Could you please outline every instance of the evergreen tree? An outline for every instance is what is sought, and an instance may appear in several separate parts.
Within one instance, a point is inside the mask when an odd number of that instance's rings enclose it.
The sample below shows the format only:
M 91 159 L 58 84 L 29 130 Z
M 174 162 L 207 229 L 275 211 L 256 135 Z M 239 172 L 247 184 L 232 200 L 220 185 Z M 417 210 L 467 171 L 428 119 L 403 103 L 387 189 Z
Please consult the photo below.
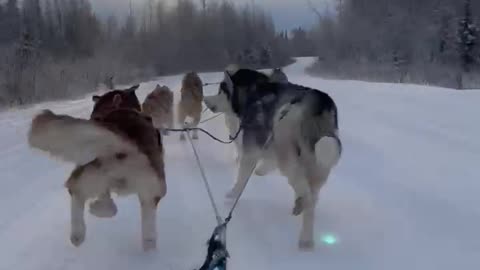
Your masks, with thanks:
M 2 9 L 2 14 L 0 18 L 0 29 L 1 33 L 0 38 L 0 43 L 10 43 L 18 40 L 20 36 L 20 23 L 21 19 L 19 10 L 17 0 L 8 0 Z
M 464 72 L 469 72 L 472 66 L 476 61 L 476 57 L 474 53 L 477 45 L 478 29 L 473 20 L 471 9 L 471 0 L 465 0 L 464 7 L 464 11 L 463 18 L 460 20 L 458 32 L 458 45 L 461 65 Z
M 131 5 L 130 8 L 129 14 L 125 22 L 124 26 L 122 30 L 122 39 L 125 39 L 130 40 L 134 38 L 136 30 L 135 18 L 134 17 L 132 7 L 131 9 Z
M 93 90 L 98 83 L 104 83 L 109 87 L 113 87 L 113 81 L 122 83 L 151 76 L 188 70 L 219 70 L 230 64 L 245 64 L 255 68 L 284 65 L 289 59 L 289 42 L 286 34 L 276 35 L 272 17 L 255 5 L 236 6 L 231 0 L 180 0 L 172 7 L 167 7 L 167 0 L 146 0 L 142 12 L 133 13 L 132 5 L 126 17 L 119 18 L 123 25 L 118 25 L 116 18 L 111 16 L 101 24 L 90 7 L 90 0 L 0 0 L 0 28 L 0 49 L 8 59 L 0 63 L 0 84 L 6 84 L 4 99 L 20 103 L 53 97 L 62 97 L 87 89 Z
M 52 0 L 46 0 L 45 3 L 45 11 L 44 16 L 45 28 L 44 43 L 47 48 L 52 49 L 56 48 L 55 43 L 57 43 L 57 25 L 55 22 L 55 18 L 54 9 L 53 5 Z
M 291 47 L 293 51 L 291 52 L 296 56 L 310 56 L 314 55 L 314 46 L 313 42 L 310 38 L 308 33 L 302 28 L 297 28 L 293 30 L 292 29 Z
M 118 28 L 118 22 L 116 17 L 112 15 L 110 16 L 109 16 L 104 30 L 105 38 L 109 41 L 111 42 L 115 40 L 117 37 L 119 29 Z
M 23 0 L 23 11 L 22 9 L 23 17 L 23 31 L 29 34 L 32 39 L 39 41 L 43 39 L 45 27 L 44 29 L 44 23 L 42 9 L 40 4 L 40 0 Z

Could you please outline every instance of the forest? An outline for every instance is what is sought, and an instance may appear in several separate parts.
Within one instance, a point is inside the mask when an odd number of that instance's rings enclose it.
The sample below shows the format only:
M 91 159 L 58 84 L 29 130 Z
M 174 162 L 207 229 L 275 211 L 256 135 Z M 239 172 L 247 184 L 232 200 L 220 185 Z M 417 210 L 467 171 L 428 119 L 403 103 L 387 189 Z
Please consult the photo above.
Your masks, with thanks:
M 321 13 L 311 4 L 312 12 L 316 12 L 319 21 L 312 33 L 317 50 L 318 61 L 313 69 L 314 73 L 336 78 L 423 84 L 430 84 L 460 89 L 480 87 L 480 45 L 479 41 L 480 9 L 480 1 L 468 0 L 336 0 L 329 14 Z
M 0 62 L 0 107 L 22 105 L 40 101 L 79 96 L 94 91 L 100 87 L 112 88 L 116 84 L 132 83 L 156 76 L 181 72 L 222 70 L 231 63 L 253 68 L 279 67 L 291 62 L 293 55 L 311 55 L 314 50 L 310 41 L 310 49 L 304 45 L 308 35 L 306 30 L 297 28 L 290 32 L 276 30 L 271 16 L 257 5 L 235 5 L 233 1 L 180 0 L 173 6 L 169 6 L 163 1 L 150 0 L 140 11 L 131 8 L 123 17 L 113 16 L 101 18 L 96 15 L 89 0 L 23 0 L 7 0 L 0 7 L 0 57 L 7 60 Z
M 422 84 L 429 84 L 459 89 L 480 88 L 480 44 L 479 39 L 480 1 L 467 0 L 331 0 L 329 9 L 319 9 L 311 1 L 301 2 L 318 20 L 310 29 L 294 26 L 289 29 L 276 29 L 273 18 L 266 9 L 253 3 L 240 5 L 230 0 L 178 0 L 175 5 L 168 5 L 164 0 L 149 0 L 142 8 L 126 10 L 123 16 L 98 16 L 88 0 L 6 0 L 0 3 L 0 57 L 5 60 L 0 63 L 0 107 L 28 104 L 41 101 L 81 96 L 101 88 L 112 88 L 116 85 L 138 82 L 157 76 L 192 71 L 219 71 L 232 64 L 253 68 L 267 68 L 280 67 L 293 62 L 293 57 L 314 56 L 319 60 L 308 70 L 311 74 L 327 78 Z

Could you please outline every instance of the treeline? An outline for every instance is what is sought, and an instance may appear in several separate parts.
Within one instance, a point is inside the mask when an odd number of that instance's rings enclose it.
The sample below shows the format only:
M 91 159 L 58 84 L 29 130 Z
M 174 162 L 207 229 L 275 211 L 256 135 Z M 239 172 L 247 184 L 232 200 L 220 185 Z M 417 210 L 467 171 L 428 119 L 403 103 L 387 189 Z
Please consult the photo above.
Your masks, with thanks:
M 480 39 L 478 26 L 480 25 L 480 1 L 460 0 L 338 0 L 336 12 L 327 16 L 319 16 L 319 23 L 313 32 L 319 58 L 314 70 L 325 75 L 351 79 L 364 79 L 382 81 L 424 83 L 459 88 L 480 87 Z
M 179 0 L 173 8 L 168 8 L 164 2 L 150 1 L 142 15 L 140 20 L 136 22 L 132 14 L 127 18 L 126 25 L 122 28 L 115 27 L 115 19 L 110 19 L 110 32 L 125 44 L 129 60 L 140 64 L 151 63 L 159 72 L 181 71 L 186 69 L 191 70 L 212 70 L 221 68 L 230 63 L 235 63 L 260 67 L 284 64 L 289 58 L 288 52 L 282 50 L 282 43 L 280 37 L 276 34 L 272 18 L 261 9 L 251 5 L 237 7 L 230 1 L 209 1 L 203 0 L 194 2 L 190 0 Z
M 0 63 L 0 105 L 24 104 L 44 100 L 80 95 L 93 91 L 100 86 L 109 87 L 119 83 L 127 83 L 153 76 L 193 70 L 200 71 L 219 70 L 232 63 L 257 68 L 281 66 L 291 61 L 291 56 L 301 50 L 292 49 L 295 43 L 284 32 L 277 33 L 270 15 L 256 5 L 236 6 L 232 1 L 180 0 L 173 6 L 169 6 L 162 0 L 151 0 L 140 11 L 131 9 L 121 18 L 111 16 L 107 19 L 97 17 L 88 0 L 8 0 L 0 5 L 0 57 L 7 60 Z

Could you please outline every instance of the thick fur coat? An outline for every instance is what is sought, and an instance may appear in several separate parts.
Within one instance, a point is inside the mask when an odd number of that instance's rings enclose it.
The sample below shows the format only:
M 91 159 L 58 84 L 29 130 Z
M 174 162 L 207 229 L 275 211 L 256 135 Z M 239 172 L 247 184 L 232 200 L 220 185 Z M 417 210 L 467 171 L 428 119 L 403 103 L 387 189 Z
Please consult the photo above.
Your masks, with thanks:
M 337 107 L 333 99 L 327 94 L 321 91 L 286 82 L 272 82 L 270 78 L 264 74 L 253 70 L 241 69 L 232 74 L 225 72 L 225 76 L 217 95 L 205 97 L 204 101 L 208 108 L 214 112 L 221 112 L 225 113 L 227 121 L 231 121 L 231 126 L 238 126 L 242 131 L 237 143 L 239 158 L 239 167 L 237 177 L 233 187 L 226 197 L 236 198 L 246 184 L 253 168 L 261 160 L 256 170 L 257 175 L 265 175 L 277 168 L 287 179 L 294 192 L 295 198 L 292 214 L 296 216 L 302 215 L 302 227 L 299 240 L 299 247 L 303 250 L 311 250 L 314 246 L 314 215 L 320 189 L 326 182 L 331 170 L 339 161 L 342 150 L 342 145 L 339 137 Z
M 145 100 L 142 105 L 143 112 L 148 115 L 152 117 L 154 126 L 158 129 L 173 128 L 173 107 L 174 97 L 173 93 L 167 86 L 163 86 L 157 85 L 155 89 L 150 93 L 147 96 Z M 163 134 L 168 134 L 168 131 L 164 131 Z
M 65 185 L 71 196 L 71 243 L 78 247 L 85 241 L 86 227 L 84 216 L 84 208 L 87 200 L 97 198 L 97 205 L 93 205 L 97 214 L 102 217 L 102 211 L 109 212 L 103 217 L 112 216 L 112 203 L 109 192 L 113 191 L 119 195 L 137 194 L 141 207 L 142 240 L 144 249 L 148 250 L 156 248 L 156 209 L 159 202 L 166 194 L 167 190 L 165 178 L 162 141 L 161 136 L 153 125 L 152 119 L 127 105 L 134 89 L 118 91 L 114 93 L 110 92 L 100 97 L 95 96 L 96 105 L 91 120 L 81 119 L 65 115 L 59 115 L 47 110 L 34 117 L 28 137 L 30 146 L 48 153 L 55 157 L 59 158 L 76 165 Z
M 181 99 L 178 105 L 177 111 L 178 123 L 183 127 L 185 127 L 185 122 L 187 117 L 193 118 L 191 124 L 190 122 L 190 127 L 197 127 L 200 121 L 203 107 L 203 83 L 198 74 L 194 72 L 190 72 L 185 75 L 182 81 L 181 95 Z M 194 139 L 198 138 L 197 132 L 193 130 L 192 135 Z M 183 132 L 181 135 L 181 140 L 185 139 Z

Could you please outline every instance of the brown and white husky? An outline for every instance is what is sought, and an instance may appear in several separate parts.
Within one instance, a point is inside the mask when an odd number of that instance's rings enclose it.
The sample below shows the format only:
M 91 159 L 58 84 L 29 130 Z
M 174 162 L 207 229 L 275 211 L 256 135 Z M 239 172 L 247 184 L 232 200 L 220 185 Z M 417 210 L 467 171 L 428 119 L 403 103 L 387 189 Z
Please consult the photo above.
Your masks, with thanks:
M 115 90 L 104 95 L 94 97 L 95 107 L 90 120 L 76 118 L 65 115 L 58 115 L 48 110 L 43 111 L 32 120 L 31 128 L 28 135 L 28 140 L 31 147 L 45 151 L 53 156 L 75 164 L 76 166 L 65 184 L 71 196 L 71 234 L 70 238 L 73 245 L 78 246 L 85 241 L 86 227 L 84 217 L 84 208 L 87 199 L 99 198 L 97 202 L 105 202 L 105 198 L 110 198 L 110 190 L 121 195 L 137 194 L 141 207 L 141 222 L 143 246 L 144 250 L 156 249 L 156 209 L 159 202 L 166 194 L 167 190 L 164 171 L 163 150 L 161 135 L 154 128 L 151 117 L 143 115 L 140 111 L 131 108 L 132 97 L 136 87 L 126 90 Z

